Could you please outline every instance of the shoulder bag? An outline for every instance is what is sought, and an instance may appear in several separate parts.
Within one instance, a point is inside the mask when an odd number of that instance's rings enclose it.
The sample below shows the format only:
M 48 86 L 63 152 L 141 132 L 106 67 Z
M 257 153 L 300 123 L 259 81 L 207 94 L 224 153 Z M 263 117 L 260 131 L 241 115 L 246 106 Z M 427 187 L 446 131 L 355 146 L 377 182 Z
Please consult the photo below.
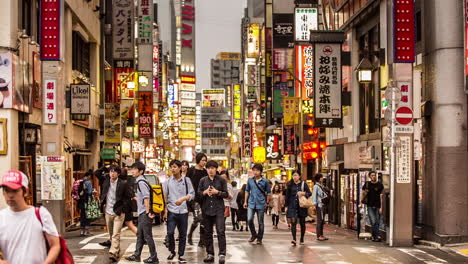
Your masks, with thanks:
M 361 202 L 363 204 L 368 204 L 368 196 L 369 190 L 368 183 L 370 182 L 366 181 L 366 188 L 364 191 L 363 189 Z
M 311 195 L 308 199 L 306 196 L 302 196 L 300 197 L 299 198 L 299 206 L 302 208 L 308 208 L 313 206 L 312 200 L 312 196 Z M 304 192 L 304 187 L 305 183 L 303 180 L 301 186 L 301 191 Z

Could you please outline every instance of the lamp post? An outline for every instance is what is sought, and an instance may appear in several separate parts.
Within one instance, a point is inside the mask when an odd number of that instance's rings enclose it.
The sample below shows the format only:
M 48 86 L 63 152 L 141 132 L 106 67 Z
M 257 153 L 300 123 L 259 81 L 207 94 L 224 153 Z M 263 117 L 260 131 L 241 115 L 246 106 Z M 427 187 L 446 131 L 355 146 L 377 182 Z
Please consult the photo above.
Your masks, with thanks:
M 370 60 L 366 57 L 364 57 L 359 63 L 356 68 L 358 80 L 361 83 L 368 83 L 372 82 L 372 73 L 374 69 L 375 69 Z

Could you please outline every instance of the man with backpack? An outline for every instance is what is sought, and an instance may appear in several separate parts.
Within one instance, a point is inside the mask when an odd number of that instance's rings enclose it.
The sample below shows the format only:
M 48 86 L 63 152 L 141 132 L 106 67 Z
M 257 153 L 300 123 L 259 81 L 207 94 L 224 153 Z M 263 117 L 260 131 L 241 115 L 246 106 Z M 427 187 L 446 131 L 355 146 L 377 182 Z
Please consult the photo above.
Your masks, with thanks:
M 26 263 L 30 264 L 43 263 L 50 264 L 55 263 L 61 251 L 59 235 L 50 212 L 44 207 L 36 208 L 27 204 L 25 199 L 29 183 L 28 177 L 23 173 L 17 170 L 9 170 L 3 177 L 0 186 L 3 190 L 3 194 L 8 206 L 7 208 L 0 210 L 0 250 L 3 254 L 4 261 L 0 260 L 0 263 L 15 264 L 21 264 Z
M 137 189 L 136 193 L 137 201 L 138 225 L 137 230 L 137 241 L 134 254 L 126 258 L 126 260 L 140 262 L 142 250 L 145 243 L 148 245 L 150 253 L 150 257 L 142 261 L 145 263 L 159 263 L 155 245 L 152 234 L 152 223 L 155 216 L 151 209 L 152 190 L 150 185 L 144 177 L 144 173 L 146 168 L 144 164 L 140 162 L 135 162 L 131 167 L 130 172 L 136 180 Z
M 88 178 L 93 173 L 87 172 L 82 179 L 78 179 L 73 183 L 72 192 L 72 197 L 76 200 L 78 204 L 78 208 L 80 212 L 80 236 L 90 235 L 90 220 L 86 216 L 86 206 L 88 199 L 92 196 L 93 192 L 93 186 L 91 182 Z
M 167 259 L 172 261 L 176 255 L 175 250 L 175 243 L 174 234 L 176 225 L 179 233 L 179 245 L 178 252 L 179 256 L 178 261 L 185 264 L 187 261 L 184 256 L 185 251 L 188 221 L 188 201 L 194 200 L 195 192 L 189 178 L 181 176 L 181 171 L 182 163 L 178 160 L 172 160 L 169 165 L 172 172 L 172 175 L 163 185 L 164 194 L 167 206 L 165 212 L 164 217 L 167 221 L 167 233 L 169 240 L 168 246 L 170 253 Z

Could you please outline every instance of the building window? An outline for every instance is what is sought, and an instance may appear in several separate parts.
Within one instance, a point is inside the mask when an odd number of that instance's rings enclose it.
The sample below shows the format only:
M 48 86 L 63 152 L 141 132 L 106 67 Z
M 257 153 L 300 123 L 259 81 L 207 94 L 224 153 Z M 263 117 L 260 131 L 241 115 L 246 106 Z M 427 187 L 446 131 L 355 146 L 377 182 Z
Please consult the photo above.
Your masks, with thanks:
M 90 44 L 83 39 L 77 31 L 73 31 L 72 38 L 72 69 L 77 71 L 81 73 L 86 77 L 90 77 Z

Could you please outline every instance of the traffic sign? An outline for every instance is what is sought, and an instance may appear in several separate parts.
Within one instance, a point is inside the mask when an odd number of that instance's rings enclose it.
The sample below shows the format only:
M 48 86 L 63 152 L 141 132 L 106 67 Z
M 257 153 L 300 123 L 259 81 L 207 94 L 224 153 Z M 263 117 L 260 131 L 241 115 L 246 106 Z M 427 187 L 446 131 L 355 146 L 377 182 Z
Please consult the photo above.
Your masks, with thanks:
M 403 133 L 410 134 L 414 133 L 414 127 L 411 125 L 396 125 L 395 128 L 395 133 Z
M 396 120 L 399 124 L 404 125 L 406 125 L 411 123 L 413 119 L 413 113 L 411 109 L 411 108 L 404 106 L 403 107 L 399 107 L 396 111 L 395 116 L 396 116 Z

